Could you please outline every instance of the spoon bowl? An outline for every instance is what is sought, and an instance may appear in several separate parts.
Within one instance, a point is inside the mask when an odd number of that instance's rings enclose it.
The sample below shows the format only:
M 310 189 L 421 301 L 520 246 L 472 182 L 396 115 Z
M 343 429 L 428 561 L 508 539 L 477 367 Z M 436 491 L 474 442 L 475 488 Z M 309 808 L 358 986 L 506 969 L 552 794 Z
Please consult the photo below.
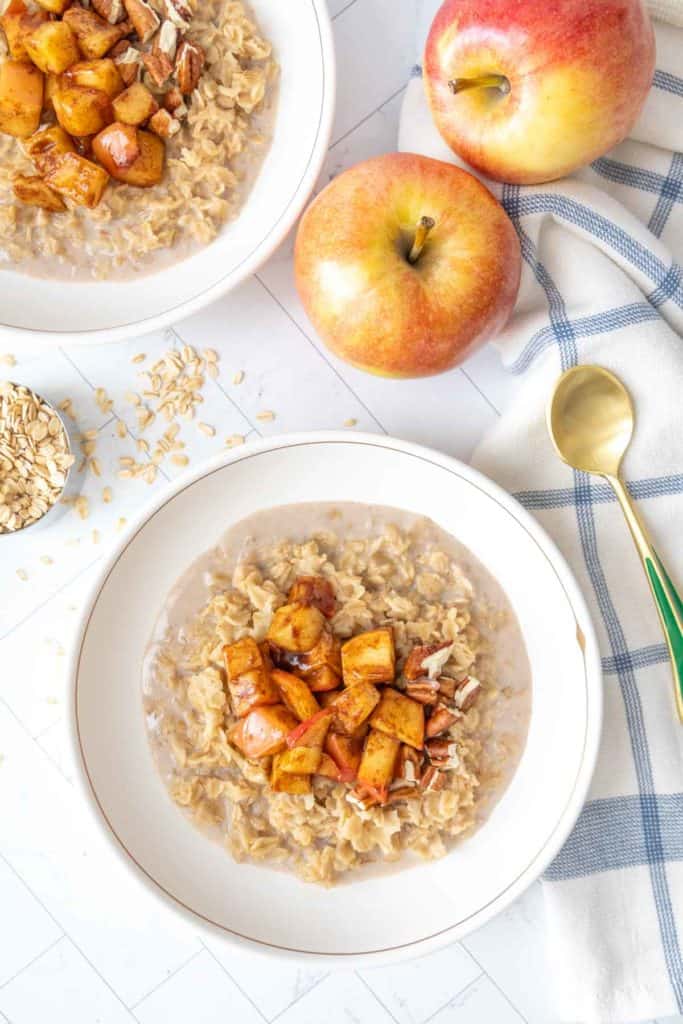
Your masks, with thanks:
M 624 454 L 631 440 L 634 427 L 634 409 L 629 393 L 619 379 L 601 366 L 576 366 L 563 375 L 557 385 L 548 410 L 548 425 L 555 448 L 562 459 L 570 465 L 583 471 L 616 477 Z

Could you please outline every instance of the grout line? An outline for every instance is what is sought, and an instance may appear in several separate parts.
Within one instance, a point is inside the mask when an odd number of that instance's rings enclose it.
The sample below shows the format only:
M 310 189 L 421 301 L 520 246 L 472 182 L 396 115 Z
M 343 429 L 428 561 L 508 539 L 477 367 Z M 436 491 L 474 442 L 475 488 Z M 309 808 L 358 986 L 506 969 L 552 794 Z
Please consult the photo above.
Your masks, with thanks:
M 527 1024 L 526 1018 L 519 1009 L 512 1001 L 504 990 L 497 982 L 493 976 L 488 972 L 480 961 L 465 944 L 462 939 L 461 944 L 473 961 L 481 968 L 482 972 L 486 976 L 508 1004 L 523 1021 Z
M 462 365 L 459 369 L 462 374 L 476 390 L 484 400 L 496 414 L 499 418 L 501 416 L 501 412 L 497 407 L 483 391 L 476 382 L 470 375 Z
M 60 935 L 46 946 L 41 952 L 35 955 L 10 977 L 0 985 L 0 991 L 10 984 L 21 974 L 52 949 L 66 938 L 65 932 L 60 927 Z
M 465 986 L 460 991 L 449 997 L 447 1001 L 439 1007 L 423 1021 L 423 1024 L 428 1024 L 440 1013 L 449 1006 L 454 1000 L 459 998 L 480 982 L 482 978 L 489 977 L 483 969 L 480 974 L 473 979 Z
M 359 971 L 354 971 L 355 976 L 360 980 L 365 987 L 382 1007 L 392 1020 L 398 1024 L 398 1020 L 387 1005 L 379 997 Z
M 131 1012 L 138 1008 L 143 1002 L 156 992 L 171 979 L 187 966 L 202 953 L 202 949 L 198 949 L 193 953 L 182 963 L 172 970 L 130 1007 Z
M 365 116 L 356 124 L 342 135 L 333 141 L 328 150 L 331 151 L 338 145 L 345 140 L 380 111 L 388 104 L 399 96 L 407 88 L 407 84 L 404 84 L 388 97 L 372 111 Z
M 332 20 L 334 21 L 338 18 L 353 6 L 358 0 L 350 0 L 347 4 L 333 16 Z
M 130 1018 L 135 1022 L 136 1019 L 130 1010 L 113 988 L 101 974 L 79 946 L 67 932 L 63 928 L 61 924 L 55 916 L 33 890 L 0 850 L 0 858 L 42 908 L 45 912 L 63 933 L 62 938 L 71 943 L 71 944 L 86 962 L 101 981 L 112 994 Z
M 385 428 L 372 411 L 358 395 L 324 353 L 315 344 L 310 336 L 306 333 L 279 299 L 270 289 L 257 273 L 255 278 L 270 297 L 287 317 L 301 335 L 306 339 L 317 354 L 329 367 L 339 380 L 366 412 L 383 433 L 387 433 Z
M 256 432 L 260 438 L 262 435 L 259 429 L 241 407 L 224 388 L 219 379 L 215 379 L 209 378 L 211 384 L 215 385 L 227 400 L 250 426 L 251 430 Z M 184 345 L 186 342 L 178 332 L 175 327 L 169 329 L 169 333 L 172 333 L 176 339 Z
M 30 620 L 36 613 L 44 608 L 56 597 L 79 579 L 83 575 L 95 566 L 104 556 L 106 552 L 102 552 L 95 559 L 80 570 L 72 577 L 61 585 L 23 617 L 14 623 L 10 628 L 0 635 L 0 642 L 7 638 L 10 634 Z
M 255 1002 L 251 998 L 248 994 L 239 984 L 232 975 L 205 944 L 200 936 L 199 941 L 203 949 L 211 958 L 231 981 L 242 995 L 250 1004 L 263 1020 L 267 1022 L 267 1019 Z

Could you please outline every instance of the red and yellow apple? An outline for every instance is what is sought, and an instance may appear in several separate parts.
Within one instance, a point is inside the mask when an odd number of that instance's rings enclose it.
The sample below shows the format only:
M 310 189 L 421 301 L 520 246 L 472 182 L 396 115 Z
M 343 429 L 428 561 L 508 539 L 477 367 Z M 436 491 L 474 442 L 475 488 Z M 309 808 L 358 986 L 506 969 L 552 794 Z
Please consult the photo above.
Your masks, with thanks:
M 368 160 L 339 175 L 319 194 L 303 216 L 296 241 L 295 268 L 297 286 L 305 308 L 317 332 L 334 353 L 355 366 L 384 376 L 415 377 L 440 373 L 462 362 L 472 351 L 502 328 L 513 308 L 519 285 L 521 262 L 519 242 L 512 223 L 491 193 L 470 174 L 449 164 L 413 154 L 393 153 Z
M 530 184 L 557 179 L 592 161 L 626 138 L 645 101 L 654 73 L 655 48 L 653 31 L 643 0 L 445 0 L 431 27 L 424 58 L 424 84 L 436 125 L 447 144 L 473 167 L 492 178 L 512 183 Z

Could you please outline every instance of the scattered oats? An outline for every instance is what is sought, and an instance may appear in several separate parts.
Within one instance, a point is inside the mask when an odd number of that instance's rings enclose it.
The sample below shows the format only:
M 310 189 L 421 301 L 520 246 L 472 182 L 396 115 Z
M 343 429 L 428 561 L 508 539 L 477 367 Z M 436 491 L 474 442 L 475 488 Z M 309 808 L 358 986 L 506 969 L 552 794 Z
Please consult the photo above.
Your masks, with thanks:
M 219 370 L 217 364 L 213 363 L 208 363 L 206 367 L 206 371 L 209 377 L 215 380 L 219 377 Z
M 108 396 L 105 388 L 101 387 L 95 388 L 95 400 L 100 411 L 105 414 L 111 411 L 113 407 L 113 401 Z
M 123 457 L 119 457 L 119 463 L 120 467 L 124 468 L 129 467 L 133 467 L 135 464 L 135 460 L 131 457 L 125 456 L 121 456 Z
M 108 486 L 104 486 L 102 493 L 102 499 L 104 503 L 111 503 L 113 497 L 111 488 Z
M 198 428 L 201 432 L 207 436 L 211 437 L 215 436 L 216 431 L 214 427 L 210 425 L 203 422 L 198 422 Z
M 70 418 L 75 421 L 76 417 L 75 413 L 73 409 L 73 404 L 71 398 L 66 398 L 58 405 L 58 409 L 66 414 Z
M 59 419 L 45 402 L 23 385 L 6 382 L 0 384 L 0 533 L 12 533 L 40 519 L 52 505 L 61 499 L 69 468 L 74 464 L 74 456 L 70 453 L 67 435 Z
M 123 420 L 118 420 L 116 426 L 116 432 L 119 438 L 124 439 L 127 435 L 127 429 L 125 424 Z
M 80 495 L 75 499 L 74 504 L 75 510 L 81 519 L 84 520 L 89 517 L 89 501 L 84 495 Z
M 132 470 L 128 469 L 123 469 L 118 471 L 118 478 L 123 479 L 128 479 L 133 478 L 134 474 Z
M 120 530 L 126 525 L 127 521 L 128 520 L 124 517 L 120 517 L 117 522 L 116 530 Z
M 233 375 L 232 381 L 233 385 L 238 385 L 242 383 L 245 378 L 245 373 L 241 370 Z
M 124 397 L 126 401 L 130 404 L 134 406 L 140 406 L 141 402 L 140 396 L 133 392 L 127 391 Z
M 87 441 L 96 440 L 98 436 L 98 429 L 90 429 L 81 434 L 81 441 Z
M 188 455 L 176 454 L 171 455 L 171 462 L 178 466 L 186 466 L 190 461 Z
M 100 531 L 96 529 L 95 528 L 92 532 L 92 540 L 94 544 L 98 544 L 100 542 L 101 536 Z
M 20 580 L 24 581 L 28 580 L 28 574 L 26 570 L 22 568 L 18 568 L 16 571 L 16 575 Z
M 344 421 L 344 427 L 350 428 L 356 426 L 357 424 L 357 419 L 355 418 L 348 418 L 348 419 Z
M 0 365 L 4 365 L 10 367 L 14 367 L 16 364 L 16 359 L 13 354 L 8 353 L 6 354 L 0 355 Z
M 245 443 L 245 436 L 238 434 L 234 434 L 226 439 L 226 443 L 227 447 L 232 448 L 240 446 Z
M 218 354 L 215 350 L 211 349 L 205 349 L 202 351 L 202 355 L 205 360 L 207 364 L 214 363 L 218 362 Z
M 47 565 L 51 565 L 53 564 L 53 560 L 50 556 L 46 555 L 42 555 L 41 557 L 40 555 L 40 560 L 43 564 Z
M 92 458 L 89 463 L 91 470 L 96 477 L 101 477 L 101 466 L 99 460 L 96 458 Z
M 136 446 L 138 450 L 148 455 L 150 449 L 149 442 L 145 439 L 141 438 L 136 441 Z
M 272 421 L 276 418 L 274 412 L 270 410 L 265 410 L 260 412 L 256 416 L 256 420 L 263 422 L 267 422 Z
M 139 353 L 131 358 L 131 363 L 136 364 L 143 363 L 146 358 L 146 353 Z
M 86 457 L 93 455 L 96 448 L 96 442 L 92 440 L 81 441 L 81 449 L 83 453 Z
M 144 474 L 144 478 L 148 484 L 154 483 L 157 473 L 157 467 L 153 464 L 149 464 L 146 468 Z

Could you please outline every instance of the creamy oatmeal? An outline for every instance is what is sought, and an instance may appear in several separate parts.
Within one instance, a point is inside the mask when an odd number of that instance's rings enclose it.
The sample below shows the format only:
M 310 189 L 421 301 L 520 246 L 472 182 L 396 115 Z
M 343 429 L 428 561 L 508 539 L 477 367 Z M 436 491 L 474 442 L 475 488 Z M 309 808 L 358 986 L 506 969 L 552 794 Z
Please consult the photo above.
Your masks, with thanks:
M 226 221 L 237 215 L 265 153 L 276 102 L 277 66 L 268 43 L 242 0 L 82 0 L 0 0 L 0 101 L 0 270 L 20 263 L 25 273 L 62 278 L 126 278 L 153 270 L 187 256 L 213 239 Z
M 368 862 L 439 856 L 482 823 L 511 779 L 523 749 L 531 708 L 530 670 L 519 626 L 502 589 L 470 552 L 432 522 L 395 509 L 350 504 L 289 506 L 259 513 L 236 525 L 179 580 L 162 611 L 145 661 L 143 699 L 151 746 L 159 769 L 173 799 L 199 827 L 224 844 L 235 858 L 282 863 L 309 881 L 328 883 Z

